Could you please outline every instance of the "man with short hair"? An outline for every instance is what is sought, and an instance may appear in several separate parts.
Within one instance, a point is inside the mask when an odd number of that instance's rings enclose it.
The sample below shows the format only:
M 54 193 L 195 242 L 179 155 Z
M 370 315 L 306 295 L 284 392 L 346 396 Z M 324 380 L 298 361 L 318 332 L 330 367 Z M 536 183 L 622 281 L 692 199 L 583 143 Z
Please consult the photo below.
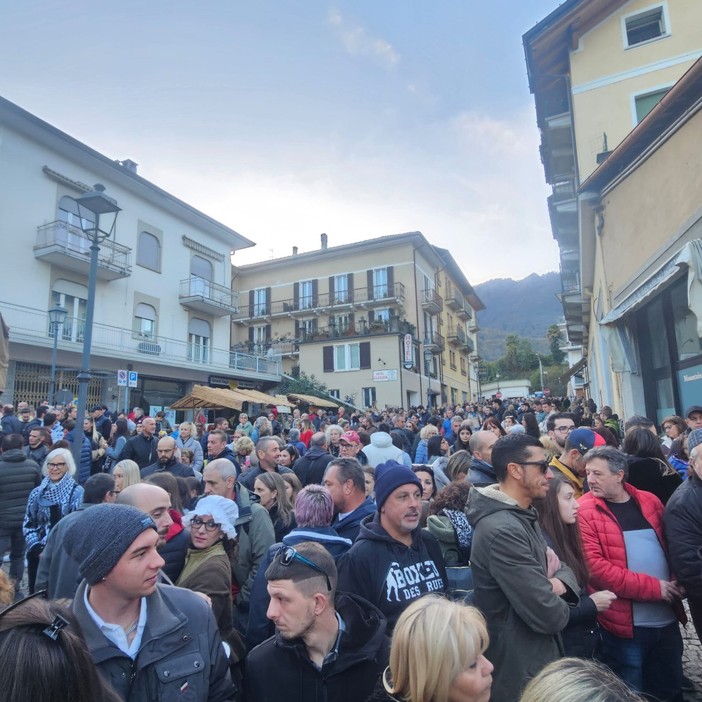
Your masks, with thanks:
M 490 644 L 485 654 L 495 668 L 491 699 L 495 702 L 513 702 L 518 699 L 526 682 L 546 665 L 562 656 L 560 633 L 569 621 L 569 609 L 579 602 L 579 587 L 571 570 L 561 564 L 553 551 L 548 549 L 537 520 L 537 512 L 532 506 L 533 500 L 546 497 L 552 476 L 544 449 L 537 438 L 524 434 L 510 434 L 499 439 L 492 448 L 492 464 L 499 483 L 488 487 L 471 489 L 465 514 L 473 527 L 471 562 L 475 588 L 475 604 L 485 615 L 490 635 Z
M 374 604 L 387 617 L 389 630 L 393 629 L 402 611 L 412 602 L 428 592 L 444 593 L 449 583 L 441 550 L 435 538 L 419 526 L 422 508 L 420 480 L 410 468 L 392 460 L 377 466 L 375 488 L 377 511 L 362 522 L 359 535 L 351 549 L 339 561 L 339 583 L 342 591 L 355 593 Z
M 625 419 L 624 429 L 626 434 L 631 428 L 637 427 L 646 429 L 652 432 L 654 436 L 658 439 L 658 432 L 655 423 L 647 417 L 640 415 L 633 415 L 626 420 Z
M 23 430 L 23 424 L 15 414 L 13 404 L 5 404 L 2 408 L 2 417 L 0 420 L 0 426 L 3 433 L 8 434 L 16 433 L 22 435 Z
M 229 427 L 229 422 L 227 418 L 223 417 L 216 417 L 213 423 L 213 431 L 220 430 L 224 432 L 226 437 Z M 205 432 L 200 439 L 200 442 L 203 449 L 203 454 L 207 455 L 208 449 L 209 432 Z M 229 442 L 228 437 L 225 443 Z
M 158 441 L 154 435 L 156 427 L 155 419 L 148 416 L 141 421 L 141 433 L 128 439 L 119 457 L 119 461 L 129 459 L 135 461 L 141 470 L 149 466 L 157 459 L 157 445 Z
M 50 433 L 48 429 L 36 426 L 29 430 L 27 440 L 27 445 L 23 450 L 26 457 L 30 458 L 36 462 L 40 469 L 43 465 L 50 449 L 46 442 L 50 442 Z
M 50 431 L 52 444 L 55 443 L 63 438 L 63 429 L 57 418 L 56 414 L 52 412 L 47 412 L 44 418 L 44 427 Z
M 238 545 L 236 558 L 232 563 L 232 573 L 239 589 L 236 594 L 235 601 L 238 619 L 235 623 L 242 633 L 246 633 L 246 622 L 251 588 L 258 569 L 268 550 L 275 541 L 273 525 L 267 510 L 257 502 L 257 497 L 236 480 L 237 473 L 234 465 L 226 459 L 216 459 L 209 462 L 203 471 L 204 495 L 215 494 L 235 501 L 239 509 L 239 517 L 235 524 L 238 536 Z
M 84 579 L 77 591 L 72 607 L 92 657 L 101 675 L 125 702 L 159 699 L 188 699 L 194 702 L 233 702 L 236 692 L 231 679 L 227 659 L 212 611 L 200 597 L 187 589 L 158 584 L 158 574 L 164 562 L 156 549 L 159 539 L 153 520 L 138 509 L 125 505 L 105 505 L 89 508 L 67 530 L 64 540 L 65 549 L 79 564 L 79 570 Z
M 333 501 L 336 514 L 332 526 L 339 536 L 346 538 L 354 542 L 358 536 L 362 520 L 376 513 L 376 506 L 370 498 L 366 496 L 365 487 L 365 475 L 359 462 L 353 458 L 341 457 L 333 460 L 328 464 L 323 480 L 323 485 L 330 491 Z
M 327 441 L 324 432 L 318 432 L 312 435 L 307 453 L 295 462 L 294 469 L 303 486 L 313 483 L 317 484 L 321 484 L 327 466 L 334 457 L 327 449 Z
M 249 490 L 253 490 L 255 481 L 258 476 L 265 472 L 275 472 L 279 474 L 293 473 L 293 470 L 287 467 L 278 465 L 278 461 L 280 457 L 280 446 L 279 441 L 275 437 L 267 436 L 259 439 L 255 446 L 256 457 L 258 458 L 258 466 L 250 469 L 240 476 L 239 482 Z
M 492 447 L 498 439 L 494 432 L 486 430 L 481 430 L 473 433 L 469 440 L 469 446 L 471 453 L 471 462 L 468 477 L 469 482 L 475 487 L 483 487 L 494 484 L 498 481 L 491 464 L 492 456 Z
M 156 473 L 165 472 L 171 473 L 174 477 L 181 477 L 185 478 L 194 476 L 193 470 L 191 466 L 181 463 L 176 460 L 176 440 L 172 437 L 166 436 L 158 440 L 157 447 L 157 461 L 141 470 L 141 478 L 145 479 Z
M 230 461 L 238 472 L 240 467 L 228 443 L 228 437 L 225 430 L 221 429 L 215 429 L 207 434 L 206 449 L 207 455 L 210 461 L 220 459 L 225 459 Z
M 554 456 L 550 463 L 550 467 L 554 475 L 561 474 L 572 483 L 576 498 L 583 496 L 586 471 L 584 457 L 587 452 L 597 446 L 603 446 L 606 442 L 602 436 L 587 428 L 580 428 L 574 430 L 567 435 L 564 450 L 559 457 Z
M 270 702 L 304 702 L 327 699 L 337 702 L 357 702 L 370 696 L 387 664 L 389 652 L 385 618 L 376 607 L 350 592 L 337 592 L 337 570 L 333 558 L 321 544 L 308 542 L 294 547 L 284 546 L 266 571 L 270 600 L 267 615 L 277 627 L 276 635 L 253 649 L 246 660 L 246 699 Z
M 565 450 L 565 444 L 568 434 L 575 429 L 574 415 L 567 413 L 551 413 L 545 421 L 546 432 L 551 439 L 558 445 L 561 451 Z
M 107 441 L 109 441 L 111 437 L 111 432 L 112 424 L 109 418 L 105 413 L 105 408 L 101 405 L 94 405 L 90 410 L 90 414 L 93 419 L 95 428 L 100 435 Z
M 647 698 L 670 701 L 681 699 L 683 646 L 678 621 L 686 622 L 681 600 L 683 591 L 671 574 L 663 529 L 663 505 L 655 495 L 638 489 L 626 483 L 629 469 L 626 455 L 611 446 L 593 448 L 585 456 L 589 492 L 580 499 L 577 519 L 590 575 L 589 586 L 597 590 L 611 590 L 617 597 L 607 610 L 599 613 L 598 620 L 601 626 L 601 659 L 634 690 L 645 694 Z
M 115 478 L 111 474 L 99 473 L 89 477 L 84 486 L 83 500 L 77 510 L 66 515 L 52 528 L 40 558 L 35 587 L 37 591 L 47 589 L 48 599 L 73 599 L 81 579 L 79 572 L 79 565 L 66 551 L 64 547 L 65 534 L 75 520 L 80 518 L 87 509 L 99 504 L 116 502 Z

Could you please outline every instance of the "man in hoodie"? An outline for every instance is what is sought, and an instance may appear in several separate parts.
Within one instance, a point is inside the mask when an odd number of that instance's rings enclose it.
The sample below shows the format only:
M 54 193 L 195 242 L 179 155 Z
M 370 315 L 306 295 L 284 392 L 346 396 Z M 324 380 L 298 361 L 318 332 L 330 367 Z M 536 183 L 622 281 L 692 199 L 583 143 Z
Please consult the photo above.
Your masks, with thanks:
M 317 432 L 311 436 L 308 452 L 294 463 L 294 470 L 302 484 L 304 486 L 314 483 L 321 484 L 327 465 L 333 460 L 334 456 L 328 452 L 326 437 L 324 432 Z
M 362 522 L 359 535 L 351 549 L 339 561 L 339 586 L 342 591 L 354 593 L 371 602 L 387 617 L 389 631 L 393 628 L 402 611 L 414 600 L 429 592 L 445 593 L 448 583 L 446 570 L 439 544 L 433 536 L 419 527 L 422 508 L 420 480 L 411 469 L 395 461 L 388 461 L 376 466 L 375 489 L 377 512 Z
M 341 457 L 330 462 L 325 473 L 323 484 L 331 494 L 336 514 L 332 525 L 338 534 L 354 543 L 359 533 L 362 520 L 376 512 L 376 504 L 366 495 L 365 486 L 365 475 L 359 461 L 353 458 Z
M 375 467 L 382 463 L 389 461 L 394 461 L 399 463 L 403 463 L 403 451 L 394 446 L 390 432 L 390 427 L 386 422 L 381 422 L 378 426 L 378 431 L 372 433 L 370 439 L 370 444 L 363 449 L 368 461 L 369 466 Z
M 341 702 L 356 702 L 370 697 L 387 664 L 389 652 L 385 618 L 375 607 L 354 594 L 345 591 L 337 592 L 337 570 L 332 556 L 321 544 L 308 542 L 281 548 L 265 573 L 270 600 L 268 615 L 278 629 L 275 635 L 251 651 L 246 662 L 245 699 L 272 702 L 303 702 L 325 699 Z
M 492 448 L 497 440 L 497 436 L 491 431 L 481 430 L 473 433 L 469 440 L 469 446 L 471 453 L 471 464 L 468 479 L 473 486 L 478 487 L 485 487 L 498 481 L 492 466 Z
M 577 605 L 579 588 L 573 573 L 567 566 L 562 566 L 554 552 L 548 549 L 537 520 L 537 513 L 531 502 L 547 495 L 552 474 L 544 450 L 537 438 L 524 434 L 511 434 L 499 439 L 492 448 L 492 465 L 500 483 L 483 488 L 472 488 L 465 513 L 474 529 L 471 558 L 475 590 L 475 604 L 483 613 L 488 623 L 490 643 L 485 655 L 495 667 L 492 702 L 511 702 L 518 699 L 525 684 L 547 664 L 564 655 L 559 634 L 569 621 L 569 607 Z

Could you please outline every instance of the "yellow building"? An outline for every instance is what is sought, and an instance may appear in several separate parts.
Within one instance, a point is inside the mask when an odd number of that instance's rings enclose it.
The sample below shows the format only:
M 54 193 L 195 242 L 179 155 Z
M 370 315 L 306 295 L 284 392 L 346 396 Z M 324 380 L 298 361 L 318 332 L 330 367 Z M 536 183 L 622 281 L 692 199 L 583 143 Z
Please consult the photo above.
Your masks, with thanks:
M 458 404 L 478 397 L 475 365 L 478 361 L 475 316 L 482 303 L 448 251 L 431 245 L 420 232 L 385 237 L 329 248 L 326 234 L 322 234 L 320 249 L 300 254 L 295 247 L 291 256 L 234 268 L 233 288 L 239 292 L 242 303 L 238 314 L 233 316 L 233 349 L 282 357 L 285 373 L 297 368 L 325 383 L 333 396 L 362 407 L 415 406 L 426 402 Z

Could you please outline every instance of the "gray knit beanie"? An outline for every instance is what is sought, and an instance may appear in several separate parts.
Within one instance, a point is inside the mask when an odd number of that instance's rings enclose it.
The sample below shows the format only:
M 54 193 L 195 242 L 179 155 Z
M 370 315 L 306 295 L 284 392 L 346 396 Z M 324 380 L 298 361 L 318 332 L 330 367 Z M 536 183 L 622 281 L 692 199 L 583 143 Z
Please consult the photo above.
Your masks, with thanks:
M 64 546 L 67 552 L 79 565 L 80 573 L 90 585 L 96 584 L 112 571 L 122 556 L 137 537 L 149 528 L 156 530 L 156 525 L 149 515 L 131 506 L 112 504 L 100 504 L 89 508 L 68 528 L 64 540 Z

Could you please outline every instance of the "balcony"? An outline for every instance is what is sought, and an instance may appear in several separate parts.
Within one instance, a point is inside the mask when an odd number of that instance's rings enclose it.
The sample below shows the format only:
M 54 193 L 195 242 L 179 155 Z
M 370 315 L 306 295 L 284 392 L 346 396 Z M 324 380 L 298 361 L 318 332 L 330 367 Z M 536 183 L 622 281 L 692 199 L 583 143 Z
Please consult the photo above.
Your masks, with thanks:
M 243 324 L 250 323 L 263 318 L 266 319 L 284 316 L 291 317 L 312 317 L 331 310 L 338 311 L 390 306 L 404 303 L 405 296 L 404 284 L 397 282 L 392 285 L 385 284 L 371 287 L 364 287 L 332 294 L 322 293 L 317 296 L 316 306 L 310 297 L 301 297 L 297 300 L 292 298 L 266 303 L 257 303 L 252 306 L 246 305 L 240 306 L 237 312 L 233 314 L 234 321 Z
M 227 287 L 214 283 L 203 278 L 194 276 L 180 281 L 179 288 L 179 301 L 182 306 L 192 310 L 219 317 L 234 314 L 238 311 L 238 294 Z
M 466 335 L 464 330 L 460 327 L 455 328 L 449 327 L 447 338 L 449 344 L 456 347 L 463 346 L 466 342 Z
M 433 332 L 424 336 L 424 347 L 436 355 L 441 354 L 445 348 L 445 339 L 440 333 Z
M 164 373 L 183 375 L 180 369 L 187 369 L 214 374 L 236 374 L 240 377 L 277 382 L 281 379 L 280 360 L 273 357 L 266 357 L 237 350 L 212 348 L 208 345 L 190 344 L 183 340 L 159 336 L 143 335 L 128 329 L 95 322 L 93 326 L 92 347 L 92 357 L 116 358 L 135 364 L 135 370 L 139 370 L 139 363 L 155 364 L 164 366 Z M 10 342 L 45 348 L 48 359 L 53 340 L 49 332 L 48 314 L 31 308 L 0 302 L 0 311 L 6 324 L 10 327 Z M 68 318 L 58 342 L 59 349 L 70 352 L 81 353 L 85 320 Z
M 434 315 L 441 313 L 443 309 L 443 300 L 439 294 L 433 289 L 425 289 L 422 293 L 422 308 L 427 314 Z
M 470 337 L 466 336 L 464 343 L 465 347 L 465 349 L 468 353 L 469 354 L 473 354 L 475 350 L 475 346 L 473 341 Z
M 446 297 L 446 303 L 449 308 L 455 311 L 463 310 L 465 306 L 465 302 L 463 297 L 459 291 L 455 291 Z
M 468 330 L 469 332 L 474 334 L 478 332 L 479 331 L 479 327 L 477 321 L 478 320 L 473 320 L 471 319 L 468 324 Z
M 456 313 L 459 318 L 464 321 L 472 320 L 473 316 L 473 312 L 468 303 L 464 299 L 464 304 Z
M 38 227 L 36 243 L 34 247 L 35 258 L 85 276 L 89 276 L 91 242 L 81 229 L 61 221 L 55 221 Z M 107 239 L 101 243 L 98 255 L 97 278 L 106 281 L 127 277 L 131 275 L 131 248 Z
M 307 331 L 301 329 L 299 344 L 342 339 L 352 340 L 359 338 L 392 334 L 399 335 L 408 333 L 415 334 L 415 327 L 407 322 L 396 317 L 389 320 L 375 320 L 370 323 L 364 318 L 357 319 L 353 325 L 343 327 L 336 325 L 331 325 Z
M 265 356 L 268 358 L 278 356 L 293 357 L 299 353 L 299 346 L 296 340 L 280 340 L 266 343 L 242 342 L 234 345 L 231 350 L 259 356 Z

